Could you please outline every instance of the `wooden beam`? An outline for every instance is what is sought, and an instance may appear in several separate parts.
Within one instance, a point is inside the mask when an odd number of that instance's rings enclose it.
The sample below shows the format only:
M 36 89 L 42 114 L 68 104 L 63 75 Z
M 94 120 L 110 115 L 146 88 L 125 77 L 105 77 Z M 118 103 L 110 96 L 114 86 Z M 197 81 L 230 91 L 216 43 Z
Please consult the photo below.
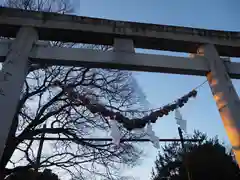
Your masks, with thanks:
M 38 31 L 40 40 L 50 40 L 68 42 L 72 42 L 107 45 L 113 45 L 114 38 L 129 38 L 133 40 L 136 48 L 155 49 L 182 52 L 196 53 L 199 45 L 205 44 L 214 44 L 219 52 L 220 56 L 240 57 L 240 32 L 231 32 L 211 30 L 163 25 L 118 21 L 69 15 L 62 15 L 54 13 L 29 11 L 2 7 L 0 10 L 0 36 L 15 37 L 18 30 L 23 25 L 35 27 Z
M 194 58 L 184 57 L 179 57 L 162 55 L 144 54 L 138 53 L 118 52 L 108 51 L 106 52 L 97 50 L 85 49 L 72 48 L 56 47 L 47 47 L 41 43 L 40 45 L 39 43 L 33 47 L 29 55 L 29 57 L 33 63 L 40 63 L 51 65 L 79 66 L 101 68 L 109 68 L 127 70 L 139 71 L 156 72 L 176 74 L 205 76 L 209 69 L 205 59 L 200 56 L 195 56 Z M 224 62 L 229 72 L 230 78 L 240 79 L 240 63 L 232 62 Z M 3 62 L 8 51 L 11 41 L 5 41 L 0 44 L 0 61 Z

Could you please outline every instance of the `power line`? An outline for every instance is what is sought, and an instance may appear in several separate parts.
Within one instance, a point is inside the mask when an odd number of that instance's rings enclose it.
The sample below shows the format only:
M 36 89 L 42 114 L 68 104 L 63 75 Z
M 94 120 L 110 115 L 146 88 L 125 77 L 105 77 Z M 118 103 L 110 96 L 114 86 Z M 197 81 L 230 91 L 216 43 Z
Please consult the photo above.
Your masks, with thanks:
M 49 141 L 58 141 L 56 140 L 65 141 L 80 141 L 78 142 L 85 141 L 94 141 L 98 142 L 107 141 L 112 141 L 112 138 L 66 138 L 48 137 L 44 137 L 44 140 Z M 150 140 L 146 138 L 141 139 L 133 138 L 123 138 L 119 141 L 122 142 L 149 142 Z M 180 142 L 183 140 L 179 139 L 175 139 L 171 138 L 169 139 L 159 139 L 160 142 Z M 200 142 L 204 140 L 200 139 L 184 139 L 184 141 L 189 142 Z M 41 137 L 33 137 L 31 138 L 25 138 L 25 140 L 41 140 Z

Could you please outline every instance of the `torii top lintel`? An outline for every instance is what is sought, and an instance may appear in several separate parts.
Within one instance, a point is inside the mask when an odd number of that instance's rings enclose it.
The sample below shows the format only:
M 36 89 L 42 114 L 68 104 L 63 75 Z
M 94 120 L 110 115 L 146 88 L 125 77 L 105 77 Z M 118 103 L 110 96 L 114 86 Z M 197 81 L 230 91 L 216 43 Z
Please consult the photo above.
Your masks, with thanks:
M 38 31 L 40 40 L 48 40 L 68 42 L 87 43 L 92 44 L 113 45 L 114 38 L 131 38 L 133 41 L 136 48 L 152 49 L 173 51 L 180 52 L 196 53 L 199 45 L 206 44 L 214 44 L 219 52 L 220 56 L 240 57 L 240 32 L 236 32 L 212 30 L 175 26 L 161 25 L 141 23 L 120 21 L 86 17 L 45 12 L 27 11 L 18 9 L 1 7 L 0 10 L 0 36 L 11 37 L 15 37 L 19 27 L 24 25 L 35 27 Z

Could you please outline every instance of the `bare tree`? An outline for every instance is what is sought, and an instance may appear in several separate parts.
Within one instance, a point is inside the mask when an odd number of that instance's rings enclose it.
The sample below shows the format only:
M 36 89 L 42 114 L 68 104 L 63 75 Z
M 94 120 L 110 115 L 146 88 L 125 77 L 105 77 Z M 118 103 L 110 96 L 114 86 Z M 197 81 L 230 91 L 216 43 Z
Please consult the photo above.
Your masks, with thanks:
M 139 98 L 131 83 L 131 73 L 117 70 L 76 67 L 48 66 L 31 64 L 24 86 L 11 129 L 9 133 L 5 150 L 0 165 L 0 174 L 6 175 L 24 168 L 34 167 L 36 159 L 36 149 L 38 142 L 31 140 L 26 140 L 35 137 L 39 137 L 43 133 L 51 137 L 67 137 L 75 139 L 74 141 L 61 141 L 45 143 L 44 150 L 40 163 L 40 167 L 44 168 L 49 167 L 63 170 L 74 178 L 83 179 L 87 177 L 94 179 L 94 177 L 100 176 L 104 179 L 114 179 L 121 178 L 117 173 L 120 164 L 135 166 L 141 151 L 130 143 L 123 143 L 117 148 L 111 143 L 101 142 L 93 142 L 81 141 L 81 137 L 88 137 L 105 135 L 109 127 L 108 120 L 101 115 L 92 113 L 86 105 L 77 103 L 71 100 L 65 89 L 53 86 L 55 81 L 71 88 L 95 102 L 102 103 L 107 108 L 113 111 L 129 114 L 137 110 L 139 102 Z M 30 10 L 45 11 L 52 11 L 60 13 L 69 13 L 73 11 L 69 0 L 6 0 L 5 6 Z M 82 45 L 77 45 L 86 48 L 99 48 L 106 51 L 109 48 L 104 46 Z M 67 46 L 61 42 L 50 42 L 51 45 L 60 46 Z M 125 137 L 134 136 L 122 128 L 122 131 Z M 47 128 L 42 128 L 43 124 L 47 124 Z M 70 47 L 74 44 L 66 44 Z

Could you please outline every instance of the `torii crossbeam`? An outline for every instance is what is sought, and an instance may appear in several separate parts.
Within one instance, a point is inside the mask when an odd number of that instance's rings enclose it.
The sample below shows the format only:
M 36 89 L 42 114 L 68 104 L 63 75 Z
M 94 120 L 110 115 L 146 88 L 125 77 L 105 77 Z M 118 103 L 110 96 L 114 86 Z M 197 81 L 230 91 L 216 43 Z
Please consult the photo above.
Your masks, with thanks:
M 144 71 L 169 73 L 207 76 L 208 81 L 211 88 L 226 130 L 234 151 L 238 163 L 240 166 L 240 100 L 233 86 L 230 78 L 240 78 L 240 64 L 226 61 L 219 56 L 240 57 L 240 32 L 230 32 L 200 29 L 181 27 L 161 25 L 127 22 L 59 14 L 42 12 L 27 11 L 8 8 L 0 8 L 0 36 L 16 38 L 14 40 L 0 41 L 0 60 L 4 63 L 2 71 L 0 75 L 0 109 L 1 119 L 0 142 L 0 156 L 1 158 L 6 140 L 19 99 L 21 90 L 26 77 L 29 60 L 33 63 L 41 63 L 59 65 L 67 65 L 122 69 Z M 73 42 L 106 45 L 112 45 L 115 51 L 105 52 L 82 49 L 60 48 L 44 46 L 37 40 L 53 40 L 67 42 Z M 193 58 L 143 54 L 135 53 L 134 48 L 156 49 L 191 53 L 198 54 Z

